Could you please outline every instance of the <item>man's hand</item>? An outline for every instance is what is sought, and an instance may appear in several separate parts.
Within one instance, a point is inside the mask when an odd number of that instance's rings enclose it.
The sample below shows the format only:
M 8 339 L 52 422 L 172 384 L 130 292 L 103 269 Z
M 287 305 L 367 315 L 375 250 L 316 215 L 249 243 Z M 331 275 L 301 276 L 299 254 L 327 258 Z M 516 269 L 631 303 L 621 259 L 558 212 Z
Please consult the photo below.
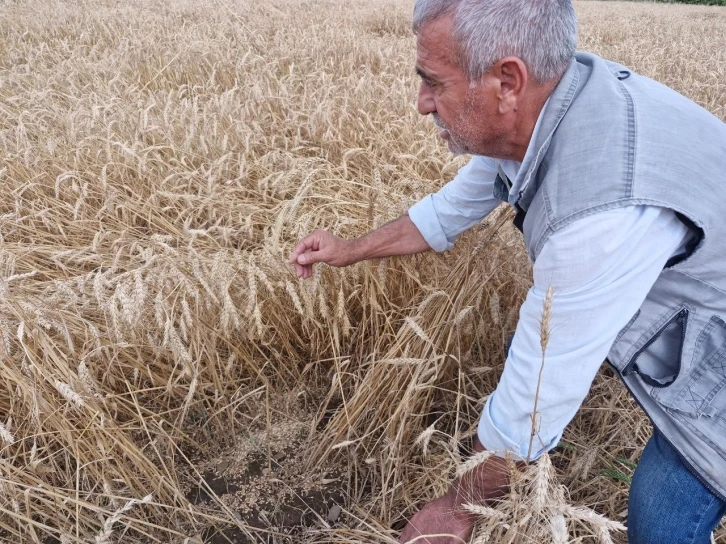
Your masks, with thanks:
M 460 480 L 454 482 L 446 494 L 427 505 L 412 518 L 402 532 L 400 539 L 400 543 L 433 544 L 460 544 L 468 542 L 476 522 L 476 516 L 462 507 L 467 504 L 485 504 L 501 497 L 508 492 L 510 475 L 508 461 L 499 457 L 493 456 L 483 463 L 462 476 Z M 477 439 L 475 451 L 483 450 Z
M 347 266 L 366 259 L 379 258 L 417 253 L 430 249 L 427 243 L 406 213 L 395 220 L 362 237 L 347 241 L 322 230 L 316 231 L 302 239 L 295 248 L 289 259 L 290 264 L 294 264 L 296 275 L 300 278 L 308 278 L 312 276 L 314 264 L 320 262 L 337 267 Z
M 427 505 L 412 518 L 402 532 L 400 539 L 400 543 L 435 544 L 466 544 L 473 530 L 476 520 L 475 516 L 457 506 L 456 490 L 452 487 L 447 493 Z
M 296 275 L 300 278 L 310 278 L 313 273 L 313 264 L 320 262 L 337 267 L 342 267 L 356 262 L 355 247 L 355 241 L 346 241 L 323 230 L 317 230 L 300 241 L 293 251 L 289 259 L 290 264 L 294 265 Z

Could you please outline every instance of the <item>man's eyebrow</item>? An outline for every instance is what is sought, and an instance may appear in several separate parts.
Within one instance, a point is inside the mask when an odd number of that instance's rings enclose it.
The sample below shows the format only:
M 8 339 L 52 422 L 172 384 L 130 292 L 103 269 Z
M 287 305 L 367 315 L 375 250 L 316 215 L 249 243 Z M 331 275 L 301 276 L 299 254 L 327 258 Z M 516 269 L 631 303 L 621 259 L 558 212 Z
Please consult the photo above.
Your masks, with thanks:
M 416 70 L 416 74 L 423 79 L 427 81 L 435 81 L 435 78 L 428 74 L 421 68 L 417 65 L 415 69 Z

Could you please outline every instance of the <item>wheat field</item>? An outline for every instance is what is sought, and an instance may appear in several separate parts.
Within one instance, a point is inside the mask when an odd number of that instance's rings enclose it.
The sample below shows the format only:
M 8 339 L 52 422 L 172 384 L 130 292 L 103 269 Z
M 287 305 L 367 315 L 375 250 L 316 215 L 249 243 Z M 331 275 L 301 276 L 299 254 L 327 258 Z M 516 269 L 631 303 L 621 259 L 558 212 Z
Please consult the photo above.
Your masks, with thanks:
M 286 258 L 297 239 L 318 227 L 352 238 L 384 223 L 451 178 L 463 161 L 447 154 L 429 120 L 418 116 L 409 1 L 271 0 L 3 1 L 0 9 L 0 543 L 154 542 L 393 543 L 409 515 L 440 492 L 463 466 L 458 444 L 473 436 L 480 408 L 494 387 L 531 275 L 521 242 L 503 209 L 462 237 L 453 252 L 361 263 L 347 269 L 318 268 L 312 280 L 296 280 Z M 478 508 L 477 542 L 623 542 L 628 482 L 650 430 L 647 420 L 609 371 L 603 371 L 559 447 L 526 471 L 513 473 L 515 494 L 496 509 Z M 726 120 L 726 9 L 594 1 L 576 3 L 581 25 L 580 45 L 670 85 Z M 715 540 L 726 544 L 723 528 Z

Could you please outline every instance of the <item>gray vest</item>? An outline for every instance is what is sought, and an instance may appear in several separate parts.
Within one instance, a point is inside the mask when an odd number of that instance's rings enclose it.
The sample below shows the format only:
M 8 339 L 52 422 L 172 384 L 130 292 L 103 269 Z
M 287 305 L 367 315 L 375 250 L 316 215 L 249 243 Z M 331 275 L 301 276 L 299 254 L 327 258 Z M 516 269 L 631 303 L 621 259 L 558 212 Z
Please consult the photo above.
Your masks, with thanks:
M 726 500 L 726 125 L 707 111 L 667 87 L 589 53 L 578 53 L 550 98 L 542 119 L 532 158 L 524 163 L 518 176 L 524 176 L 518 202 L 518 217 L 531 259 L 535 260 L 550 235 L 578 219 L 608 209 L 643 204 L 673 209 L 694 235 L 686 255 L 668 262 L 641 307 L 617 337 L 607 358 L 657 427 L 701 481 L 721 498 Z M 508 190 L 500 175 L 495 184 L 495 195 L 507 201 Z

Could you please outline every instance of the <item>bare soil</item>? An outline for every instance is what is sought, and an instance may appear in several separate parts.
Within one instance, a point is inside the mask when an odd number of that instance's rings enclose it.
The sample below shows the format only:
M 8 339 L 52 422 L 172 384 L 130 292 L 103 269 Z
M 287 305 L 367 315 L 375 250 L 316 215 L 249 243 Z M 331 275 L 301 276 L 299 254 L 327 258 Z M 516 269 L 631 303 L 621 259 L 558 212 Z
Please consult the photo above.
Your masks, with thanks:
M 259 530 L 253 538 L 238 527 L 222 526 L 209 528 L 203 536 L 205 543 L 218 544 L 233 542 L 243 544 L 281 542 L 293 542 L 296 534 L 308 527 L 330 525 L 338 521 L 346 504 L 345 482 L 339 467 L 329 469 L 307 468 L 305 454 L 310 424 L 288 420 L 272 423 L 269 430 L 261 428 L 238 440 L 236 445 L 213 459 L 200 463 L 199 470 L 203 478 L 203 484 L 193 486 L 186 497 L 203 510 L 219 512 L 221 504 L 231 509 L 242 524 Z

